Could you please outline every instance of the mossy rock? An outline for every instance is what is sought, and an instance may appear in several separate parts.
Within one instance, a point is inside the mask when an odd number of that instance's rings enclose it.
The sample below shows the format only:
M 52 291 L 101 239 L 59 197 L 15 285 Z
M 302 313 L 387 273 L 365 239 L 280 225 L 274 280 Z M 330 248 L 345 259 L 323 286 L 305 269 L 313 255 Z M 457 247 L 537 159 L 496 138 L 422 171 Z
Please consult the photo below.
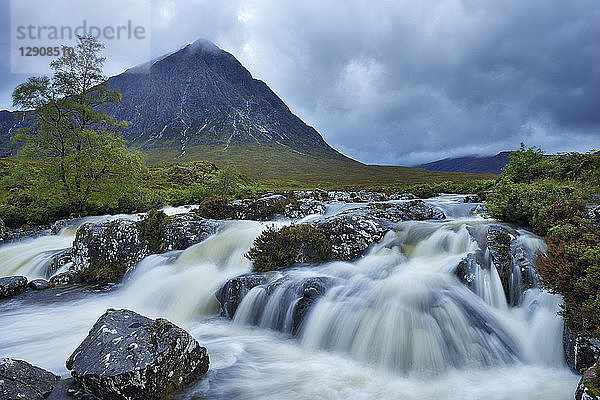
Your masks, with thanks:
M 84 270 L 79 274 L 79 279 L 85 283 L 116 283 L 120 281 L 127 271 L 127 265 L 119 262 L 108 262 L 101 264 L 95 264 L 91 267 Z

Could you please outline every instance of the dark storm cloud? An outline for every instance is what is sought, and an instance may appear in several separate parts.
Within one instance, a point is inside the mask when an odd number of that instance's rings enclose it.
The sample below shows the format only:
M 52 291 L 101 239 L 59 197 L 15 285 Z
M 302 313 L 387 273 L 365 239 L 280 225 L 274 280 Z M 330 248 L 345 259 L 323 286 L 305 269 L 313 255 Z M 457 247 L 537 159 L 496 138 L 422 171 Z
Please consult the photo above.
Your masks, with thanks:
M 600 146 L 600 8 L 595 1 L 507 0 L 488 2 L 466 0 L 430 1 L 381 0 L 377 2 L 357 0 L 333 1 L 314 0 L 292 1 L 270 0 L 240 1 L 162 1 L 153 1 L 152 45 L 154 55 L 162 54 L 200 37 L 209 39 L 235 55 L 255 76 L 267 82 L 301 118 L 318 129 L 329 143 L 346 154 L 370 163 L 409 164 L 451 156 L 480 153 L 487 154 L 517 147 L 520 141 L 538 145 L 548 151 L 583 150 Z M 123 68 L 133 62 L 125 59 L 112 61 Z

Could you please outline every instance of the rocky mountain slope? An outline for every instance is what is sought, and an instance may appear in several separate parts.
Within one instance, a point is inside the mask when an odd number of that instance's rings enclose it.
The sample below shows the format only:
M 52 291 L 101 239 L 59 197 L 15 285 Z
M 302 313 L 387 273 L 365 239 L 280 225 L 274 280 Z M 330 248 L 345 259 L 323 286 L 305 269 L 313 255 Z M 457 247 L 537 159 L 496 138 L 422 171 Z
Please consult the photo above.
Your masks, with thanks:
M 238 145 L 275 146 L 306 154 L 320 153 L 335 157 L 341 156 L 327 145 L 319 133 L 294 115 L 280 98 L 262 81 L 253 78 L 248 70 L 242 66 L 234 56 L 220 49 L 212 43 L 204 40 L 199 40 L 178 51 L 148 65 L 135 67 L 109 79 L 108 84 L 123 94 L 122 104 L 110 107 L 108 111 L 132 123 L 125 132 L 126 139 L 133 145 L 147 151 L 162 149 L 166 151 L 161 158 L 181 158 L 194 146 L 215 147 L 225 151 Z

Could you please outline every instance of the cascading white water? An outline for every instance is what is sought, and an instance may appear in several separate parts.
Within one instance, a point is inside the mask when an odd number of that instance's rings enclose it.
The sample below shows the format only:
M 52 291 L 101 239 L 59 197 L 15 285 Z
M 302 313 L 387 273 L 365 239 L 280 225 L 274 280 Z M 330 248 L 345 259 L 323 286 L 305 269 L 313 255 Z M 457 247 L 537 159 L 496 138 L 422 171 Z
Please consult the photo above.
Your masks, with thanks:
M 107 292 L 72 290 L 33 292 L 0 303 L 0 357 L 21 358 L 66 376 L 64 361 L 83 338 L 95 320 L 109 307 L 129 308 L 152 317 L 167 317 L 192 332 L 209 351 L 212 371 L 208 378 L 175 398 L 244 399 L 347 399 L 399 398 L 406 399 L 570 399 L 578 379 L 564 366 L 561 341 L 562 319 L 555 314 L 561 299 L 535 288 L 525 292 L 519 307 L 508 306 L 495 268 L 481 269 L 472 291 L 466 288 L 452 272 L 460 260 L 477 247 L 465 226 L 485 223 L 479 218 L 467 219 L 463 212 L 464 206 L 444 197 L 433 201 L 452 204 L 457 220 L 440 223 L 410 222 L 399 224 L 396 232 L 391 232 L 365 256 L 353 262 L 332 262 L 316 267 L 295 268 L 273 277 L 281 282 L 267 297 L 264 286 L 253 288 L 240 305 L 232 323 L 220 318 L 213 293 L 225 280 L 250 270 L 250 262 L 243 256 L 266 224 L 246 221 L 232 221 L 207 240 L 184 251 L 150 256 L 141 261 L 119 286 Z M 47 251 L 57 251 L 70 245 L 69 239 L 59 236 L 0 246 L 0 275 L 8 275 L 10 259 L 3 250 L 18 248 L 30 254 L 29 260 L 21 261 L 18 271 L 37 271 L 35 259 Z M 291 337 L 292 312 L 307 279 L 320 279 L 329 290 L 311 307 L 295 339 Z M 522 237 L 532 252 L 541 245 L 537 238 Z M 41 244 L 54 241 L 48 250 Z

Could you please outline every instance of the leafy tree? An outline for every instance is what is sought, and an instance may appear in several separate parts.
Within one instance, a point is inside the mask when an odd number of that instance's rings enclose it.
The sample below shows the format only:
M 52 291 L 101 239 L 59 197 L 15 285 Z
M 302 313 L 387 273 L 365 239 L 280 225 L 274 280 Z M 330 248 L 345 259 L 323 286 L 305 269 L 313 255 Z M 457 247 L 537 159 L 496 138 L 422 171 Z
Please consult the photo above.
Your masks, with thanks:
M 46 162 L 50 168 L 45 169 L 50 175 L 50 180 L 61 193 L 73 212 L 84 212 L 91 198 L 102 203 L 126 191 L 142 168 L 141 157 L 127 149 L 120 132 L 128 125 L 101 110 L 106 103 L 119 103 L 121 99 L 120 93 L 107 87 L 101 66 L 106 59 L 99 54 L 104 46 L 92 36 L 80 36 L 74 52 L 65 54 L 52 62 L 53 77 L 33 77 L 17 87 L 13 93 L 13 105 L 24 111 L 30 120 L 29 126 L 18 131 L 13 140 L 24 142 L 22 155 L 27 158 Z

